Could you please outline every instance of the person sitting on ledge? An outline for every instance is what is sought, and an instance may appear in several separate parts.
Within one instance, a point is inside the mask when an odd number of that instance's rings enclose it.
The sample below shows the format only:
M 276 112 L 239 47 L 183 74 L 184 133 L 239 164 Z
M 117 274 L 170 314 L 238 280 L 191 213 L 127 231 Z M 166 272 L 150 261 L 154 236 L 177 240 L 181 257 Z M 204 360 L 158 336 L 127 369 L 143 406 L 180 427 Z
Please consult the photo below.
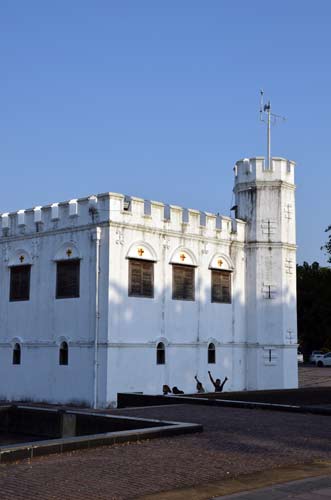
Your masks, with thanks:
M 216 382 L 213 378 L 210 371 L 208 371 L 209 377 L 211 381 L 214 386 L 215 390 L 215 392 L 222 392 L 225 384 L 228 379 L 226 376 L 224 380 L 221 384 L 221 380 L 218 378 L 217 377 Z
M 172 389 L 172 393 L 177 395 L 182 394 L 184 394 L 184 391 L 179 390 L 175 385 Z
M 171 390 L 169 386 L 165 384 L 164 384 L 162 389 L 163 391 L 163 395 L 171 394 L 172 391 Z
M 196 386 L 197 393 L 205 393 L 205 390 L 201 382 L 198 379 L 196 374 L 195 377 L 194 377 L 197 383 Z

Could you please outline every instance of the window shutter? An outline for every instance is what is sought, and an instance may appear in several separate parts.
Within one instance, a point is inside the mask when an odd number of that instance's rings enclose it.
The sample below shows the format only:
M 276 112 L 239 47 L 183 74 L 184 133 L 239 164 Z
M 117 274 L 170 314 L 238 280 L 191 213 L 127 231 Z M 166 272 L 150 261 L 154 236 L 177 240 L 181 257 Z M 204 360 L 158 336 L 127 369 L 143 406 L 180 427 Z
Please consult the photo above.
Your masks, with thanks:
M 212 302 L 222 302 L 222 298 L 221 281 L 221 276 L 219 272 L 212 271 Z
M 142 266 L 142 295 L 146 297 L 153 297 L 153 264 L 150 262 L 144 262 Z
M 15 266 L 11 268 L 10 281 L 10 301 L 29 300 L 30 286 L 30 273 L 31 265 L 23 265 L 21 266 Z
M 194 284 L 194 268 L 192 267 L 176 265 L 173 265 L 173 299 L 186 300 L 194 300 L 195 291 Z
M 212 302 L 225 303 L 231 303 L 231 273 L 228 271 L 212 270 Z
M 231 302 L 231 293 L 230 289 L 231 279 L 230 273 L 222 272 L 221 277 L 222 296 L 223 302 L 227 303 Z
M 154 295 L 154 263 L 140 260 L 130 259 L 129 264 L 129 296 L 147 297 L 152 298 Z
M 141 295 L 141 267 L 140 262 L 130 261 L 130 295 Z
M 70 261 L 57 262 L 57 283 L 56 298 L 70 298 L 79 297 L 80 265 L 80 260 L 72 260 Z

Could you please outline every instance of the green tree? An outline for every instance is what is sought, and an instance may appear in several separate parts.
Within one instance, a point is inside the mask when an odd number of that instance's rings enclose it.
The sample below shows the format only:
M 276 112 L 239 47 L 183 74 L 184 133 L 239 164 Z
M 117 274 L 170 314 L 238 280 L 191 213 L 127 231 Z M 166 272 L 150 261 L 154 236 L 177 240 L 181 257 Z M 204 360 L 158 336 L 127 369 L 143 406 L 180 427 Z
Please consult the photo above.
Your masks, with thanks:
M 321 248 L 321 250 L 325 250 L 329 257 L 327 262 L 330 263 L 331 263 L 331 225 L 324 231 L 326 232 L 330 232 L 329 237 L 328 235 L 328 240 L 325 245 L 324 244 Z
M 298 323 L 298 336 L 300 346 L 306 358 L 312 350 L 326 349 L 331 351 L 331 269 L 326 267 L 322 267 L 316 262 L 310 265 L 305 261 L 302 266 L 297 265 L 297 301 Z

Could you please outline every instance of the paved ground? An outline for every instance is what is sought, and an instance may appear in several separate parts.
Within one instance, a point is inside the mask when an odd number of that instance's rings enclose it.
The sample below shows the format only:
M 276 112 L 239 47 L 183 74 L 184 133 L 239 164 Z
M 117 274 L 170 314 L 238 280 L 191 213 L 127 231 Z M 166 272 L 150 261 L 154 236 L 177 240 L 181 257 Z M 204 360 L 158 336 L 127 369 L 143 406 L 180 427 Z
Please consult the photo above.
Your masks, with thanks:
M 285 477 L 289 470 L 301 470 L 302 474 L 294 477 L 304 477 L 314 468 L 313 461 L 326 461 L 331 473 L 331 417 L 319 415 L 299 414 L 254 410 L 186 405 L 134 409 L 128 410 L 112 410 L 116 413 L 136 416 L 201 423 L 205 426 L 202 434 L 159 439 L 46 457 L 20 463 L 0 466 L 0 500 L 23 499 L 60 500 L 64 499 L 91 500 L 130 499 L 149 495 L 161 499 L 171 498 L 194 499 L 210 498 L 208 484 L 231 485 L 231 481 L 241 482 L 241 490 L 250 480 L 256 486 L 269 483 L 258 483 L 258 474 L 267 474 L 267 479 L 277 472 Z M 300 377 L 303 383 L 317 384 L 318 379 L 331 380 L 331 369 L 303 368 Z M 316 473 L 321 474 L 322 465 L 316 465 Z M 171 493 L 161 493 L 175 489 L 176 497 Z M 269 494 L 258 498 L 274 499 Z M 197 494 L 191 493 L 200 488 Z
M 61 455 L 55 455 L 34 460 L 0 467 L 0 485 L 1 499 L 107 499 L 133 498 L 162 491 L 208 483 L 289 464 L 298 464 L 318 459 L 331 460 L 331 435 L 330 416 L 310 415 L 227 408 L 180 405 L 168 407 L 159 407 L 120 411 L 125 414 L 182 421 L 201 422 L 205 430 L 202 434 L 147 441 L 136 444 L 123 445 Z
M 321 368 L 313 366 L 307 365 L 303 365 L 305 366 L 299 367 L 299 387 L 320 387 L 331 386 L 331 367 L 325 367 Z
M 215 500 L 266 500 L 283 500 L 287 499 L 296 500 L 325 500 L 331 498 L 331 476 L 324 476 L 326 477 L 314 478 L 280 484 L 272 487 L 260 489 L 257 491 L 247 492 L 219 497 L 215 497 Z

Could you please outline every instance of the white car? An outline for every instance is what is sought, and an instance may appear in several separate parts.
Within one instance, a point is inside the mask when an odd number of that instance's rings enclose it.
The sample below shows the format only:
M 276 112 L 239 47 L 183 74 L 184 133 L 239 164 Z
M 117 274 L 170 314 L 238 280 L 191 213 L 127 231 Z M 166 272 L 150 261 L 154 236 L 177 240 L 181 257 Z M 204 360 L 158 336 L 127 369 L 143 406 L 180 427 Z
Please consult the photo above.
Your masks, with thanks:
M 329 352 L 320 357 L 316 360 L 316 365 L 320 367 L 327 366 L 331 366 L 331 352 Z
M 303 355 L 301 351 L 299 350 L 298 349 L 297 358 L 298 363 L 303 363 L 304 361 Z
M 322 356 L 323 358 L 324 353 L 321 351 L 312 351 L 312 352 L 309 359 L 310 362 L 313 363 L 317 362 Z

